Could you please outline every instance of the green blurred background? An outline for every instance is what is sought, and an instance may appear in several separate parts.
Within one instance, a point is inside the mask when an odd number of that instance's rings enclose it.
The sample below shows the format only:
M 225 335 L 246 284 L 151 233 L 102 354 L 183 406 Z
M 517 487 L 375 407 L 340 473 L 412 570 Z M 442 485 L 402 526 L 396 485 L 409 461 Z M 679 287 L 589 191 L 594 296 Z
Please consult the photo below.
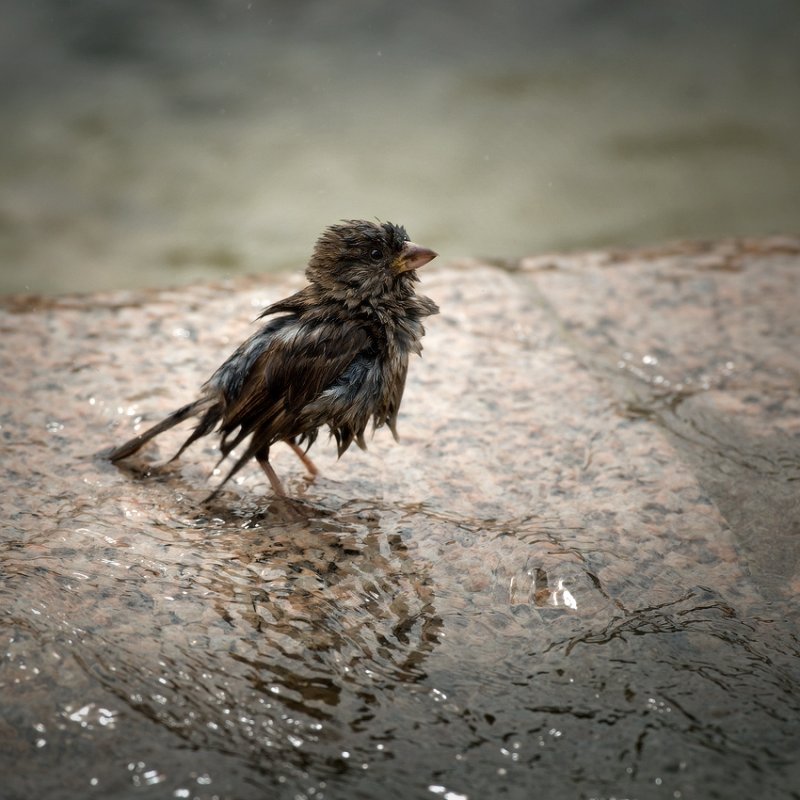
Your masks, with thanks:
M 798 232 L 800 216 L 800 4 L 794 0 L 680 0 L 646 3 L 636 0 L 397 2 L 310 0 L 291 3 L 224 0 L 4 0 L 0 40 L 0 292 L 60 292 L 156 285 L 302 267 L 321 228 L 344 217 L 376 217 L 404 223 L 414 239 L 448 256 L 514 257 L 546 250 L 653 243 L 676 238 Z

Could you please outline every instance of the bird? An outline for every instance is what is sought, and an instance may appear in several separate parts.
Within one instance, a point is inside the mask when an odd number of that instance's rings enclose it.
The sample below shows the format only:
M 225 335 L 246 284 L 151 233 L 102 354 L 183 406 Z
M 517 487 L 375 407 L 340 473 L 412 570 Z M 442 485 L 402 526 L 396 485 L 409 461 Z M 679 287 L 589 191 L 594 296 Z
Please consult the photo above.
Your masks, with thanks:
M 206 500 L 210 502 L 242 467 L 255 457 L 277 497 L 288 497 L 269 459 L 273 445 L 283 441 L 294 451 L 312 477 L 319 473 L 307 452 L 326 425 L 341 457 L 353 443 L 366 450 L 365 432 L 371 420 L 374 429 L 386 425 L 398 441 L 397 422 L 411 355 L 422 355 L 423 319 L 440 311 L 435 301 L 416 293 L 417 270 L 438 256 L 434 251 L 411 242 L 403 226 L 384 221 L 344 220 L 327 228 L 318 239 L 304 273 L 309 283 L 297 292 L 264 308 L 257 319 L 266 321 L 224 361 L 200 389 L 196 399 L 172 412 L 166 418 L 107 453 L 111 462 L 126 460 L 159 434 L 194 417 L 195 427 L 170 461 L 174 461 L 197 439 L 216 433 L 219 437 L 220 465 L 238 447 L 245 443 L 223 480 Z

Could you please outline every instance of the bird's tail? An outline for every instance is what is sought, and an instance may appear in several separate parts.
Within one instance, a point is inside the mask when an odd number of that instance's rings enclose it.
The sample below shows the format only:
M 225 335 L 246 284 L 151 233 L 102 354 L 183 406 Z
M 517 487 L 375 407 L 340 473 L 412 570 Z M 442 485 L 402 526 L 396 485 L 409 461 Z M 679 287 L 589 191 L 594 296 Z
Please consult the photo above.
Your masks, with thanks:
M 192 442 L 213 430 L 220 418 L 221 412 L 220 403 L 211 398 L 204 397 L 178 409 L 157 424 L 118 447 L 109 452 L 107 457 L 113 462 L 125 459 L 137 452 L 142 446 L 160 434 L 191 417 L 202 416 L 194 430 L 173 458 L 177 458 Z

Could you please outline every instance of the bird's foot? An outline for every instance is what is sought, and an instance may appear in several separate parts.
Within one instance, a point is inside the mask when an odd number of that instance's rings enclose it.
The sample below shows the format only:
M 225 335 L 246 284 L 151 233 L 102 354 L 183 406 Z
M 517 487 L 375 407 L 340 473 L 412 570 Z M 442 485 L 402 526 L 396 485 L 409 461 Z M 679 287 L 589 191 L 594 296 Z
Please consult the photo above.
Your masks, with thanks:
M 307 454 L 307 452 L 295 442 L 287 440 L 287 443 L 302 462 L 312 479 L 319 474 L 319 470 Z

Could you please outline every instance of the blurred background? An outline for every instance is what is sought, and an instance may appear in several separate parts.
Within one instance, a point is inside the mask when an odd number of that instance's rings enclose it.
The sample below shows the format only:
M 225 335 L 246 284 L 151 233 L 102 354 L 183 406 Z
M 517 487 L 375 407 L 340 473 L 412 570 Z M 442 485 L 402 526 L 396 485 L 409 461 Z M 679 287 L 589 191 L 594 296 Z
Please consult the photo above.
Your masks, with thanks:
M 174 285 L 194 280 L 301 268 L 322 228 L 344 217 L 378 218 L 404 223 L 413 238 L 449 257 L 464 255 L 510 258 L 549 250 L 651 243 L 677 238 L 798 232 L 800 216 L 800 4 L 795 0 L 674 0 L 654 4 L 634 0 L 472 0 L 381 2 L 366 0 L 36 0 L 3 0 L 0 34 L 0 291 L 57 293 L 121 287 Z

